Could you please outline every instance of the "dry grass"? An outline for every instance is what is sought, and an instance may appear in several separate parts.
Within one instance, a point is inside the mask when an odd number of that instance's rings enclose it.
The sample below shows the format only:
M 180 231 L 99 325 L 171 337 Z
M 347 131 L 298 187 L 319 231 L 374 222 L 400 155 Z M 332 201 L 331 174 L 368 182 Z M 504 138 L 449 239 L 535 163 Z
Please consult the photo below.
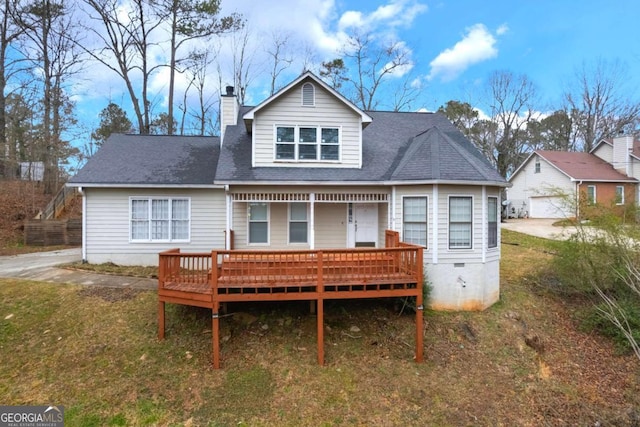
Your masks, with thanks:
M 308 314 L 308 303 L 237 305 L 229 307 L 234 314 L 222 320 L 223 370 L 211 369 L 210 311 L 169 304 L 167 339 L 159 343 L 156 338 L 157 299 L 155 293 L 55 285 L 12 280 L 0 280 L 0 357 L 4 371 L 0 379 L 0 396 L 5 404 L 64 404 L 67 426 L 138 425 L 287 426 L 394 425 L 497 425 L 511 426 L 638 425 L 640 367 L 632 356 L 617 356 L 610 341 L 578 332 L 567 305 L 547 292 L 538 283 L 553 250 L 548 241 L 523 239 L 517 233 L 504 233 L 501 302 L 482 313 L 428 313 L 425 320 L 425 364 L 413 363 L 413 315 L 398 316 L 392 302 L 345 301 L 326 304 L 326 367 L 316 366 L 315 318 Z

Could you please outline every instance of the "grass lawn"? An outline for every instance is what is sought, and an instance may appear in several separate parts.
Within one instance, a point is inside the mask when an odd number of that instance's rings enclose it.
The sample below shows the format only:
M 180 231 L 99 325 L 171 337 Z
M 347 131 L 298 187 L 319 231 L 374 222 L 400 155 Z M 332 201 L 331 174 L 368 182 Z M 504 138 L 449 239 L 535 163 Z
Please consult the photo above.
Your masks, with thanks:
M 392 301 L 339 301 L 326 303 L 325 366 L 316 365 L 315 317 L 308 313 L 308 303 L 232 305 L 221 323 L 223 370 L 211 369 L 210 311 L 168 304 L 166 341 L 157 341 L 157 300 L 155 292 L 148 292 L 49 284 L 7 279 L 0 280 L 0 404 L 64 405 L 67 426 L 192 425 L 232 426 L 471 425 L 536 426 L 545 425 L 638 425 L 640 418 L 640 362 L 631 355 L 618 355 L 608 339 L 580 332 L 571 314 L 580 303 L 563 301 L 546 290 L 553 277 L 547 266 L 554 253 L 553 242 L 503 231 L 502 293 L 500 302 L 482 313 L 427 313 L 425 317 L 425 364 L 413 363 L 414 315 L 399 315 Z

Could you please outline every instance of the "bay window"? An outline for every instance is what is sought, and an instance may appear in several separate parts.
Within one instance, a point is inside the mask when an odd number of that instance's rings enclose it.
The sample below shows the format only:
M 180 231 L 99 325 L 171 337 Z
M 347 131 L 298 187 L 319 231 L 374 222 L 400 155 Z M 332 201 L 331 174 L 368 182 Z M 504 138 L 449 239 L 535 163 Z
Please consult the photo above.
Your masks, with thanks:
M 420 245 L 426 247 L 427 245 L 427 197 L 403 197 L 403 233 L 402 238 L 404 242 Z
M 464 196 L 466 197 L 452 196 L 449 200 L 449 249 L 472 249 L 472 197 Z
M 497 197 L 489 197 L 488 200 L 488 248 L 496 248 L 498 245 L 498 201 Z

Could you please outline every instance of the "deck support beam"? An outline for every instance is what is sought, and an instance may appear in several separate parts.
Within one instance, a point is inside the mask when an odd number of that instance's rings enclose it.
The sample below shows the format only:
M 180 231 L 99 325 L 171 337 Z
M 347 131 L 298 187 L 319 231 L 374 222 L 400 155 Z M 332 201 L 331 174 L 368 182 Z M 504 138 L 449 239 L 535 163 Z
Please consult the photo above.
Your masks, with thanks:
M 158 308 L 158 339 L 162 341 L 165 337 L 165 302 L 163 301 L 159 301 Z
M 220 369 L 220 349 L 219 316 L 219 301 L 213 301 L 212 312 L 212 343 L 213 359 L 212 361 L 214 369 Z

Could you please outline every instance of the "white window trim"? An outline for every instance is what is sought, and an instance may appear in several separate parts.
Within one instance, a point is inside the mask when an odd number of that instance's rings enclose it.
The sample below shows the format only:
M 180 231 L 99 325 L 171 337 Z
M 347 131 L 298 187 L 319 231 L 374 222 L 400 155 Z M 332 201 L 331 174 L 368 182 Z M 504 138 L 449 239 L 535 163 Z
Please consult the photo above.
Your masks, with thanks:
M 536 159 L 534 165 L 534 173 L 537 174 L 541 172 L 541 164 L 540 159 Z
M 270 244 L 271 218 L 270 220 L 271 207 L 271 203 L 265 202 L 248 202 L 247 205 L 247 221 L 246 225 L 247 241 L 247 246 L 269 246 Z M 250 205 L 253 203 L 265 203 L 267 207 L 267 221 L 266 219 L 267 227 L 267 242 L 253 243 L 250 240 L 250 221 L 251 223 L 250 214 L 251 210 Z
M 273 130 L 273 162 L 290 163 L 340 163 L 342 160 L 342 126 L 334 126 L 318 125 L 314 124 L 306 125 L 275 124 Z M 316 128 L 316 149 L 317 159 L 299 159 L 300 133 L 300 128 Z M 290 159 L 277 159 L 277 148 L 278 144 L 289 144 L 294 146 L 294 158 Z M 337 129 L 338 133 L 338 144 L 322 144 L 322 129 Z M 277 130 L 282 127 L 285 128 L 294 128 L 294 142 L 277 142 Z M 325 160 L 321 158 L 323 145 L 330 146 L 337 145 L 338 149 L 338 158 Z
M 308 246 L 310 239 L 310 207 L 309 203 L 303 202 L 291 202 L 287 204 L 287 241 L 289 245 L 295 245 Z M 299 223 L 302 222 L 306 222 L 307 226 L 306 234 L 307 240 L 306 242 L 291 242 L 290 229 L 290 224 L 293 222 Z M 295 203 L 300 204 L 305 204 L 306 212 L 306 221 L 292 221 L 291 216 L 291 205 Z
M 450 194 L 447 199 L 447 214 L 446 218 L 447 222 L 447 247 L 449 251 L 457 252 L 464 251 L 469 251 L 474 249 L 474 218 L 475 198 L 473 195 L 465 194 Z M 450 204 L 451 198 L 471 198 L 471 218 L 470 241 L 470 246 L 466 247 L 457 247 L 453 248 L 451 247 L 450 232 Z
M 497 250 L 499 246 L 499 236 L 500 208 L 499 200 L 497 196 L 488 196 L 487 199 L 487 249 L 491 251 Z M 489 199 L 495 199 L 496 203 L 496 246 L 490 246 L 490 242 L 489 235 L 490 231 L 489 224 L 490 215 L 489 208 Z
M 430 227 L 429 220 L 429 210 L 430 202 L 428 194 L 408 194 L 401 196 L 400 214 L 401 222 L 401 240 L 405 242 L 404 229 L 404 202 L 405 198 L 422 198 L 426 199 L 427 208 L 426 215 L 426 246 L 422 246 L 426 249 L 430 248 L 429 241 L 429 231 Z
M 191 197 L 174 197 L 152 196 L 129 196 L 129 215 L 128 219 L 129 237 L 129 243 L 163 243 L 174 242 L 189 243 L 191 240 Z M 169 200 L 169 239 L 152 239 L 152 210 L 153 200 Z M 184 201 L 186 200 L 188 204 L 188 225 L 187 227 L 188 235 L 186 239 L 175 239 L 171 238 L 172 230 L 172 217 L 173 201 Z M 148 201 L 148 239 L 134 239 L 132 233 L 132 224 L 133 202 L 136 201 Z
M 616 201 L 616 205 L 624 205 L 625 203 L 625 188 L 623 185 L 620 185 L 616 186 L 616 199 L 618 195 L 617 193 L 619 188 L 620 189 L 622 190 L 621 193 L 620 202 Z

